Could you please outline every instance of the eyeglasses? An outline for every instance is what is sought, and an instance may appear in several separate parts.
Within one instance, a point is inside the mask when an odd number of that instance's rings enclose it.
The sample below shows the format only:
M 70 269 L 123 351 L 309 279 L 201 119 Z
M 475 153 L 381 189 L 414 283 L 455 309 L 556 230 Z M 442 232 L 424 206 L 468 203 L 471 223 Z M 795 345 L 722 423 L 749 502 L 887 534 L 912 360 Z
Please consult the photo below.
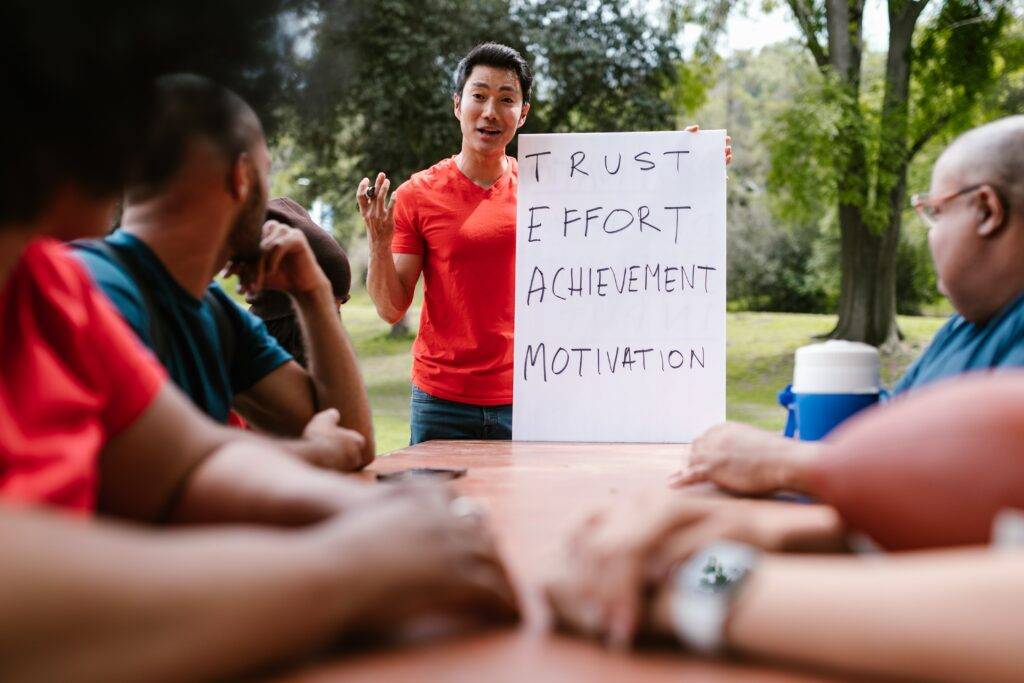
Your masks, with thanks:
M 986 183 L 982 183 L 967 187 L 950 194 L 938 197 L 931 197 L 926 193 L 913 194 L 910 200 L 911 206 L 915 209 L 925 224 L 930 228 L 935 227 L 935 217 L 940 206 L 945 203 L 970 192 L 977 190 L 986 185 Z

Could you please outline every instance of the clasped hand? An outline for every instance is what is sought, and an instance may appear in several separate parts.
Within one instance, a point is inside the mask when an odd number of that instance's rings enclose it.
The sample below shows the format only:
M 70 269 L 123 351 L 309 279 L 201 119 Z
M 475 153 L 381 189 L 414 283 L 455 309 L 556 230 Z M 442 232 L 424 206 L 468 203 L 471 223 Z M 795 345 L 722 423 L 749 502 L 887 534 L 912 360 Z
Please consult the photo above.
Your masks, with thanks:
M 302 433 L 302 438 L 312 446 L 306 453 L 305 460 L 311 464 L 326 469 L 345 472 L 359 470 L 366 462 L 363 453 L 366 443 L 365 436 L 354 430 L 339 426 L 340 412 L 335 408 L 329 408 L 314 415 L 307 424 Z
M 484 516 L 476 514 L 461 514 L 449 489 L 435 485 L 390 485 L 371 488 L 385 490 L 369 504 L 358 507 L 314 529 L 314 546 L 331 548 L 339 564 L 353 562 L 373 570 L 357 572 L 343 594 L 347 627 L 364 634 L 392 634 L 396 626 L 410 619 L 429 614 L 452 613 L 490 620 L 508 621 L 517 617 L 518 611 L 515 592 L 499 556 Z
M 330 288 L 329 282 L 319 266 L 304 234 L 299 230 L 273 220 L 269 220 L 263 225 L 259 259 L 247 262 L 231 261 L 225 275 L 237 275 L 239 279 L 239 292 L 251 297 L 262 290 L 278 290 L 296 296 L 312 293 L 323 288 Z

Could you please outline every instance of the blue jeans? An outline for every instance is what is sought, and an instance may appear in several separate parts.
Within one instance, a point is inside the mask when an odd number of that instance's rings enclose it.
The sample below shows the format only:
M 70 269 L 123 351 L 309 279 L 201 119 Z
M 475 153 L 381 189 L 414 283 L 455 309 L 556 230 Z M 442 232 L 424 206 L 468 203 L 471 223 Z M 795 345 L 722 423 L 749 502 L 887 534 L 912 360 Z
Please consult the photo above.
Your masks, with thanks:
M 410 446 L 424 441 L 440 439 L 457 440 L 473 439 L 480 440 L 511 440 L 512 422 L 512 405 L 482 406 L 451 401 L 432 396 L 413 385 L 411 400 L 411 427 Z

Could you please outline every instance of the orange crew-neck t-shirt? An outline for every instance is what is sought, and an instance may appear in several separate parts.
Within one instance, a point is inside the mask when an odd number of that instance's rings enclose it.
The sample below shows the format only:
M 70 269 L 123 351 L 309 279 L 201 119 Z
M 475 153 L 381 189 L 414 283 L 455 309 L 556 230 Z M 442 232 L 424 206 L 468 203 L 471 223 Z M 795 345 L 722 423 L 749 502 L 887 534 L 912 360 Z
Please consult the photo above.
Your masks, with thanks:
M 516 203 L 518 172 L 517 161 L 509 156 L 507 172 L 488 189 L 481 188 L 465 176 L 452 157 L 414 175 L 397 190 L 392 252 L 423 256 L 424 299 L 418 336 L 413 346 L 413 382 L 427 393 L 448 400 L 480 405 L 499 405 L 512 403 Z

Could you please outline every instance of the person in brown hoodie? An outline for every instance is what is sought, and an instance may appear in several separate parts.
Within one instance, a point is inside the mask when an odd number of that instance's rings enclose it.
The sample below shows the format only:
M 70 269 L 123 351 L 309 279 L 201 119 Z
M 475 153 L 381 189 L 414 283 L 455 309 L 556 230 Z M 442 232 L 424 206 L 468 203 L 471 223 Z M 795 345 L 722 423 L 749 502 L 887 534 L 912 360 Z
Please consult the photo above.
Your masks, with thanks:
M 288 197 L 278 197 L 268 202 L 266 219 L 279 222 L 303 233 L 321 269 L 330 282 L 335 301 L 339 307 L 350 299 L 351 269 L 346 253 L 331 235 L 314 221 L 302 206 Z M 250 311 L 262 319 L 270 333 L 301 367 L 308 368 L 308 358 L 297 313 L 289 296 L 281 291 L 263 290 L 248 298 Z

